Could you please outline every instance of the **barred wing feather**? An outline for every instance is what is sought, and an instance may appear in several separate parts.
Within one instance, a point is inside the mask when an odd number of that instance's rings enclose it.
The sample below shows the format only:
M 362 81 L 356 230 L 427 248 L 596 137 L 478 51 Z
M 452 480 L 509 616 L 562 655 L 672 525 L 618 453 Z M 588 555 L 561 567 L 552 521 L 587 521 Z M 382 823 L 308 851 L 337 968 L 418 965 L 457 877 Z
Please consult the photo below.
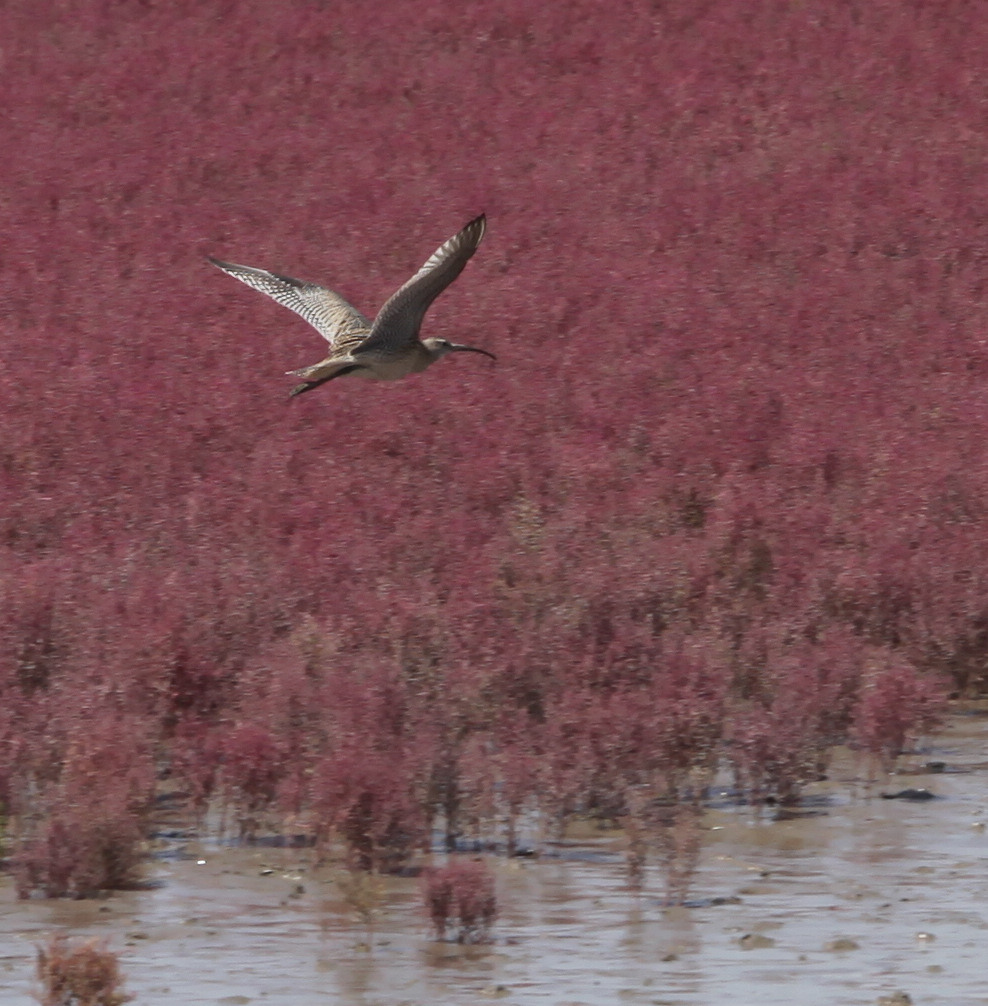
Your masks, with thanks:
M 322 335 L 333 348 L 342 341 L 357 342 L 371 329 L 370 321 L 338 294 L 319 285 L 276 274 L 257 268 L 229 263 L 210 257 L 209 261 L 225 272 L 264 294 L 302 317 Z
M 398 352 L 410 346 L 417 338 L 425 313 L 438 296 L 457 278 L 477 249 L 484 235 L 487 220 L 483 214 L 470 222 L 459 232 L 439 247 L 418 272 L 391 296 L 378 313 L 369 335 L 354 352 L 360 354 L 367 352 Z

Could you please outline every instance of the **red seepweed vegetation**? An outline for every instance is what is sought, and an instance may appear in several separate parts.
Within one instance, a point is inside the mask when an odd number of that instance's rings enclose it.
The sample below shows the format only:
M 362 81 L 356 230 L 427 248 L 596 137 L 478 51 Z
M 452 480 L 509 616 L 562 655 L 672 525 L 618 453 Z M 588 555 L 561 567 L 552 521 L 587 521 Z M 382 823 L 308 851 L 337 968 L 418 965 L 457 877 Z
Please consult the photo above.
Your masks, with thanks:
M 138 719 L 99 716 L 84 729 L 74 724 L 56 763 L 47 766 L 53 777 L 35 776 L 43 784 L 38 802 L 17 806 L 18 843 L 11 863 L 21 897 L 39 893 L 47 897 L 69 896 L 80 898 L 92 896 L 102 890 L 129 887 L 140 881 L 148 814 L 153 800 L 155 780 L 149 745 L 138 735 L 143 724 Z
M 444 939 L 450 930 L 458 943 L 476 943 L 486 941 L 497 915 L 497 901 L 493 874 L 482 860 L 455 858 L 445 866 L 429 869 L 424 873 L 423 898 L 437 938 Z
M 448 849 L 472 840 L 513 848 L 531 816 L 560 829 L 575 814 L 626 822 L 635 865 L 653 845 L 692 856 L 688 814 L 719 767 L 731 771 L 746 799 L 792 802 L 824 771 L 833 746 L 850 742 L 887 763 L 934 720 L 944 692 L 988 688 L 988 460 L 984 283 L 988 238 L 984 64 L 988 23 L 970 4 L 695 2 L 542 5 L 503 0 L 477 5 L 428 4 L 412 25 L 395 4 L 143 5 L 74 0 L 3 11 L 11 83 L 1 137 L 4 315 L 14 351 L 0 373 L 0 793 L 21 893 L 80 895 L 133 881 L 157 776 L 170 773 L 202 821 L 211 802 L 228 806 L 246 835 L 291 821 L 362 869 L 399 869 L 443 827 Z M 278 375 L 303 360 L 311 333 L 272 305 L 235 297 L 201 260 L 215 252 L 335 284 L 355 303 L 373 305 L 413 268 L 415 249 L 483 208 L 492 224 L 481 253 L 428 317 L 429 332 L 492 346 L 503 364 L 481 374 L 450 368 L 388 387 L 332 385 L 287 406 Z
M 890 771 L 895 760 L 918 735 L 929 731 L 938 725 L 941 719 L 945 701 L 942 687 L 935 681 L 917 677 L 912 668 L 899 664 L 877 669 L 864 683 L 861 696 L 856 706 L 854 722 L 852 726 L 852 739 L 863 750 L 876 759 L 883 770 Z

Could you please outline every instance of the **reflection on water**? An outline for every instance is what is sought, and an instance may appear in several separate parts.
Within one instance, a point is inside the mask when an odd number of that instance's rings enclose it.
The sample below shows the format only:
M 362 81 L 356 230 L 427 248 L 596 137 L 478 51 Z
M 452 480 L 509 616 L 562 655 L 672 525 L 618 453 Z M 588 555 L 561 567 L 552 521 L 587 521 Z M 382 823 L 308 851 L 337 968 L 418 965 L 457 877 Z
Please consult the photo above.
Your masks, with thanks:
M 518 1004 L 691 1004 L 874 1004 L 879 995 L 903 988 L 918 1003 L 956 1006 L 987 1003 L 982 950 L 988 937 L 988 765 L 988 718 L 960 716 L 916 764 L 921 771 L 866 787 L 850 759 L 836 766 L 832 783 L 819 785 L 809 813 L 776 818 L 723 802 L 705 814 L 706 842 L 694 891 L 699 907 L 665 909 L 657 875 L 640 896 L 625 890 L 618 840 L 597 840 L 582 848 L 590 855 L 490 861 L 497 873 L 502 912 L 491 947 L 464 947 L 432 941 L 419 905 L 417 880 L 389 881 L 385 905 L 371 935 L 354 922 L 331 873 L 307 870 L 307 851 L 294 849 L 234 849 L 181 843 L 153 867 L 158 888 L 90 902 L 17 902 L 8 877 L 0 881 L 0 979 L 4 1006 L 31 1006 L 34 944 L 52 932 L 104 936 L 120 949 L 129 990 L 143 1006 L 183 1003 L 378 1006 L 494 1001 Z M 931 789 L 940 799 L 918 802 L 878 797 L 908 787 Z

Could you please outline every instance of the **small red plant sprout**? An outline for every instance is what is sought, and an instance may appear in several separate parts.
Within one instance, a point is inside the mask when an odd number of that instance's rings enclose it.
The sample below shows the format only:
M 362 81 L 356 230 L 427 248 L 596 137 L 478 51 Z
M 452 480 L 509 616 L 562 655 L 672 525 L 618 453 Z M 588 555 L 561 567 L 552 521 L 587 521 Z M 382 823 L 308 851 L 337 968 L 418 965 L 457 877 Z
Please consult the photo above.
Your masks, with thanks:
M 43 987 L 39 999 L 43 1006 L 118 1006 L 131 1000 L 133 996 L 120 991 L 124 980 L 120 969 L 118 954 L 111 951 L 101 942 L 93 940 L 72 947 L 65 936 L 55 936 L 43 947 L 38 947 L 37 964 L 37 975 Z
M 426 871 L 423 889 L 424 901 L 438 939 L 444 939 L 451 924 L 455 927 L 455 940 L 460 943 L 478 943 L 487 941 L 498 910 L 493 873 L 481 860 L 452 860 L 445 866 Z

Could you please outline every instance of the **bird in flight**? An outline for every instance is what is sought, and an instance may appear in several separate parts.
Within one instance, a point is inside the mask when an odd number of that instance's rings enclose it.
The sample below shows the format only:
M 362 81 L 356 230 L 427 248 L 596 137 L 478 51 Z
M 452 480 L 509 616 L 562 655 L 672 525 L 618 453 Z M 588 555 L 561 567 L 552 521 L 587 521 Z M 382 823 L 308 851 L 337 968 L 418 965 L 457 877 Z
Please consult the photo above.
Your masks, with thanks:
M 439 247 L 418 272 L 387 300 L 372 323 L 337 293 L 318 285 L 247 266 L 228 263 L 209 257 L 211 263 L 301 316 L 327 340 L 331 352 L 324 360 L 288 374 L 304 379 L 289 392 L 293 397 L 338 377 L 352 375 L 375 380 L 396 380 L 424 369 L 451 352 L 475 352 L 496 360 L 495 355 L 483 349 L 457 344 L 441 338 L 419 338 L 422 321 L 433 301 L 458 277 L 484 237 L 487 218 L 482 214 Z

